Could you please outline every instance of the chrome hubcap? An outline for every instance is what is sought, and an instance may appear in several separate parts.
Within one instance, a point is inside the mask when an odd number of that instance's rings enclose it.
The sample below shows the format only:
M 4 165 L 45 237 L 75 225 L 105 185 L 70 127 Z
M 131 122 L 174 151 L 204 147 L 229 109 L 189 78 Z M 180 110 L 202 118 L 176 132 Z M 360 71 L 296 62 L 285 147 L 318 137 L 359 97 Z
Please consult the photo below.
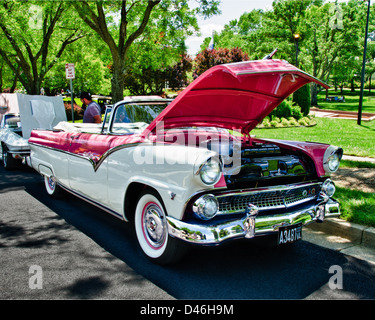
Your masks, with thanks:
M 165 216 L 162 210 L 155 204 L 150 204 L 145 208 L 144 215 L 143 226 L 145 235 L 149 243 L 153 247 L 158 248 L 162 246 L 165 240 L 166 232 Z
M 50 189 L 53 190 L 55 189 L 55 182 L 53 178 L 51 177 L 49 177 L 48 180 L 48 184 Z

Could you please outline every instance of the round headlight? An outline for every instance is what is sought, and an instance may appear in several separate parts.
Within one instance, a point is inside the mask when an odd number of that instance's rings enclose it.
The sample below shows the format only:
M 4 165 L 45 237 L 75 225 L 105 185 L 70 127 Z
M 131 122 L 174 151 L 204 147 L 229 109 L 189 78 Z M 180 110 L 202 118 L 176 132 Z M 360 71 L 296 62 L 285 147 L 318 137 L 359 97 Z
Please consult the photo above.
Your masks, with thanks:
M 196 200 L 193 206 L 193 210 L 197 215 L 199 217 L 204 220 L 208 220 L 214 217 L 216 214 L 218 210 L 219 205 L 217 200 L 216 197 L 210 194 L 206 194 L 208 195 L 204 195 Z
M 215 184 L 219 179 L 221 175 L 221 165 L 220 161 L 216 158 L 210 158 L 202 165 L 199 172 L 201 180 L 206 184 L 209 185 Z
M 329 197 L 332 197 L 334 195 L 335 191 L 335 184 L 330 179 L 326 179 L 322 185 L 321 191 L 326 195 Z
M 333 172 L 335 172 L 338 168 L 340 163 L 340 159 L 338 154 L 336 153 L 333 154 L 333 155 L 328 158 L 328 163 L 329 169 Z
M 332 173 L 337 171 L 343 154 L 343 149 L 332 146 L 329 146 L 326 151 L 324 155 L 323 165 L 326 172 L 328 173 Z

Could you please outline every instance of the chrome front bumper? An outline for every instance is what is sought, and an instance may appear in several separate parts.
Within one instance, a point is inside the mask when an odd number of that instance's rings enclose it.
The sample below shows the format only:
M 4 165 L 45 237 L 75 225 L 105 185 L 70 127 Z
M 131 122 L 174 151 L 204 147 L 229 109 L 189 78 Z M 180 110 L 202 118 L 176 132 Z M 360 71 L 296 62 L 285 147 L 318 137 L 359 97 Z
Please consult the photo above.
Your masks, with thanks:
M 189 223 L 175 219 L 171 217 L 167 217 L 169 235 L 187 242 L 205 245 L 216 245 L 228 240 L 239 238 L 251 238 L 257 236 L 272 234 L 278 231 L 279 227 L 302 223 L 302 225 L 306 225 L 312 222 L 323 222 L 324 218 L 329 217 L 336 217 L 340 215 L 339 204 L 336 200 L 330 198 L 301 210 L 282 214 L 278 214 L 263 216 L 254 216 L 251 211 L 245 213 L 241 219 L 233 220 L 212 224 Z

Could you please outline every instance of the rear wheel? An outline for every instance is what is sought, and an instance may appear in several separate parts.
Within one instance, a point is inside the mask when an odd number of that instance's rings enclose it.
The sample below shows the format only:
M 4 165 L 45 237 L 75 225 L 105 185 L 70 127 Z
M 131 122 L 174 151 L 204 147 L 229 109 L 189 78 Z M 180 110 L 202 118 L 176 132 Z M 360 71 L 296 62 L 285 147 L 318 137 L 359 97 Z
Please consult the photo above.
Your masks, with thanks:
M 10 154 L 8 149 L 4 144 L 1 146 L 2 150 L 2 161 L 5 169 L 8 170 L 12 170 L 17 168 L 21 165 L 21 161 L 13 158 L 12 154 L 11 153 Z
M 53 176 L 47 177 L 49 176 L 44 176 L 44 181 L 46 190 L 49 195 L 54 198 L 58 198 L 62 196 L 63 192 L 63 190 L 58 185 L 56 181 Z
M 151 190 L 148 190 L 140 195 L 135 212 L 135 228 L 138 241 L 141 248 L 145 255 L 151 260 L 160 264 L 169 264 L 177 261 L 186 253 L 186 248 L 184 244 L 176 239 L 169 236 L 167 222 L 167 215 L 159 195 Z

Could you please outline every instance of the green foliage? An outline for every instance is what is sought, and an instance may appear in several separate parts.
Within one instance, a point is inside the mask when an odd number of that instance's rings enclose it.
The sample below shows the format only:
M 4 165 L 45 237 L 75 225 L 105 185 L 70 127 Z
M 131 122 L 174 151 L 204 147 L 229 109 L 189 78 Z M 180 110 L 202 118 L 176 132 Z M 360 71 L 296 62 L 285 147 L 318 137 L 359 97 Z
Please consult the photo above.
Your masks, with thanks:
M 284 118 L 288 119 L 289 118 L 293 118 L 297 120 L 297 121 L 303 117 L 303 115 L 299 106 L 294 104 L 291 100 L 285 100 L 279 104 L 270 114 L 271 118 Z
M 293 93 L 293 102 L 297 104 L 300 108 L 303 115 L 305 116 L 309 114 L 311 105 L 310 86 L 308 83 Z
M 181 48 L 184 39 L 198 29 L 197 22 L 197 16 L 207 17 L 219 12 L 217 0 L 198 0 L 198 6 L 194 8 L 187 1 L 175 0 L 140 0 L 131 2 L 123 1 L 72 1 L 71 3 L 79 14 L 82 20 L 93 30 L 98 34 L 109 50 L 112 58 L 112 77 L 111 81 L 112 89 L 112 101 L 116 102 L 122 99 L 124 88 L 123 75 L 127 68 L 133 67 L 133 63 L 129 64 L 130 50 L 136 43 L 142 43 L 144 39 L 150 46 L 152 37 L 160 47 L 175 49 L 177 44 Z M 154 54 L 159 53 L 154 45 L 153 50 L 148 52 L 151 59 Z M 117 19 L 106 20 L 110 14 L 115 15 Z M 143 69 L 158 70 L 154 67 L 149 65 Z M 166 63 L 161 67 L 167 67 Z M 162 36 L 157 39 L 158 35 Z
M 275 117 L 279 118 L 283 117 L 288 118 L 292 116 L 292 109 L 291 102 L 286 100 L 283 101 L 269 114 L 273 117 L 271 118 Z
M 0 4 L 0 55 L 7 65 L 22 84 L 27 93 L 32 94 L 39 94 L 41 85 L 47 74 L 55 65 L 67 47 L 82 37 L 81 31 L 79 27 L 76 23 L 76 16 L 74 11 L 69 11 L 70 5 L 62 1 L 13 1 L 2 1 Z
M 302 111 L 301 113 L 301 109 L 298 105 L 294 105 L 294 103 L 291 107 L 291 115 L 294 119 L 298 120 L 302 118 L 303 116 Z
M 162 95 L 166 87 L 167 86 L 174 90 L 180 89 L 188 84 L 188 72 L 191 72 L 192 68 L 192 59 L 186 55 L 181 56 L 181 60 L 172 66 L 169 66 L 162 69 L 154 69 L 151 67 L 138 67 L 140 68 L 129 67 L 124 77 L 124 87 L 129 90 L 132 95 L 142 95 L 151 94 Z

